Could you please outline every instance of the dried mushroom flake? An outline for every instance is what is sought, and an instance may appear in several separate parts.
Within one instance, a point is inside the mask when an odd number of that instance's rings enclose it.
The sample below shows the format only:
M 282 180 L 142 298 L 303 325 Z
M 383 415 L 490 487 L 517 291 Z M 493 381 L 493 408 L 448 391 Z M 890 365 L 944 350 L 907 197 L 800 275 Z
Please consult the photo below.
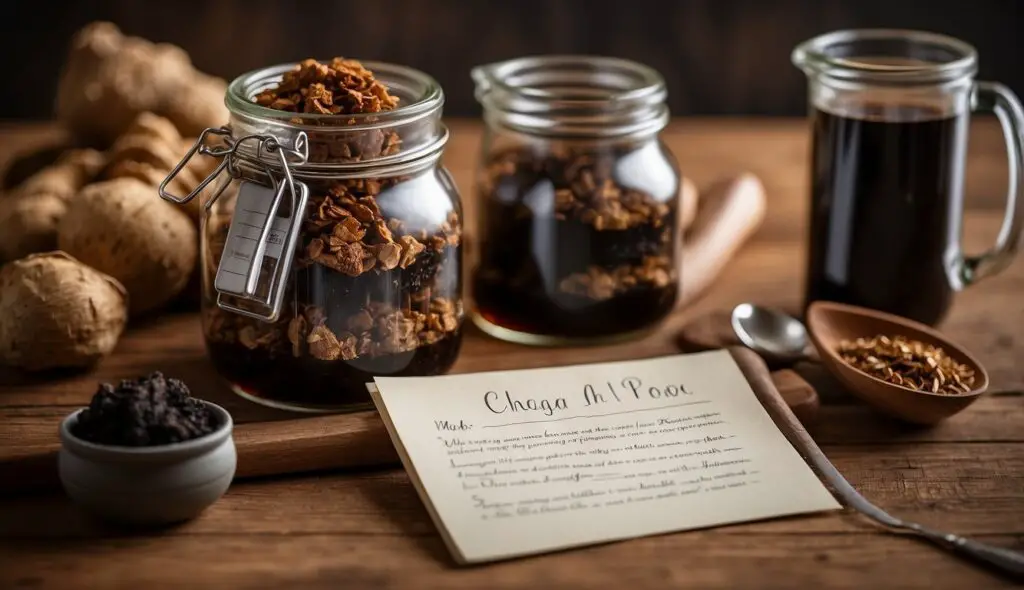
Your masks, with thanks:
M 649 194 L 621 186 L 613 180 L 610 165 L 599 163 L 594 155 L 566 149 L 537 154 L 528 149 L 518 148 L 496 154 L 490 161 L 484 187 L 485 192 L 492 192 L 500 183 L 503 178 L 541 174 L 551 178 L 555 186 L 554 202 L 555 218 L 560 220 L 575 219 L 598 230 L 623 230 L 642 225 L 661 227 L 669 221 L 670 207 Z
M 255 321 L 239 314 L 222 311 L 218 308 L 209 308 L 204 311 L 204 331 L 210 341 L 231 344 L 239 344 L 250 350 L 261 348 L 275 348 L 281 340 L 282 335 L 275 324 Z
M 621 265 L 609 271 L 598 266 L 590 266 L 586 272 L 571 274 L 562 279 L 559 284 L 560 291 L 597 300 L 605 300 L 641 286 L 660 288 L 668 287 L 674 279 L 670 258 L 663 256 L 649 256 L 644 258 L 641 266 Z
M 838 351 L 843 361 L 861 371 L 890 383 L 915 390 L 948 395 L 957 395 L 970 392 L 975 382 L 974 370 L 951 357 L 941 348 L 901 336 L 889 337 L 882 334 L 871 338 L 858 338 L 852 341 L 845 340 L 840 343 Z
M 362 356 L 372 357 L 409 351 L 425 345 L 433 344 L 459 329 L 463 314 L 462 303 L 440 297 L 429 299 L 425 296 L 412 299 L 414 308 L 399 309 L 385 303 L 369 302 L 362 309 L 338 323 L 345 328 L 335 332 L 328 325 L 324 308 L 306 305 L 301 313 L 274 323 L 264 323 L 215 308 L 206 311 L 206 336 L 212 342 L 239 344 L 251 350 L 260 349 L 290 352 L 296 358 L 307 356 L 326 361 L 349 360 Z
M 315 124 L 322 126 L 343 126 L 358 123 L 357 119 L 345 115 L 369 114 L 392 110 L 398 106 L 399 98 L 390 94 L 386 86 L 358 61 L 336 58 L 325 65 L 311 59 L 304 61 L 283 76 L 279 85 L 260 92 L 253 99 L 256 104 L 285 112 L 297 113 L 291 121 L 297 124 L 311 124 L 310 120 L 301 115 L 335 115 L 316 120 Z M 393 155 L 401 151 L 401 137 L 393 130 L 376 128 L 343 132 L 309 132 L 309 163 L 359 162 Z
M 439 251 L 448 245 L 457 246 L 461 238 L 461 228 L 457 213 L 453 211 L 441 225 L 439 235 L 432 235 L 422 232 L 417 236 L 402 234 L 405 225 L 398 219 L 385 219 L 376 201 L 376 195 L 386 185 L 381 181 L 350 180 L 336 183 L 320 198 L 311 202 L 306 223 L 306 234 L 315 236 L 306 245 L 305 262 L 319 264 L 353 277 L 358 276 L 375 268 L 387 271 L 397 268 L 407 269 L 428 246 Z
M 310 356 L 325 361 L 350 360 L 362 355 L 375 356 L 409 351 L 424 345 L 433 343 L 459 328 L 462 313 L 461 306 L 443 298 L 434 298 L 430 303 L 427 311 L 423 312 L 412 309 L 396 309 L 386 304 L 371 303 L 341 323 L 347 328 L 336 334 L 323 321 L 323 312 L 320 308 L 308 307 L 304 315 L 295 316 L 289 323 L 288 332 L 295 356 L 302 356 L 304 346 Z M 307 334 L 304 327 L 308 325 L 312 327 Z
M 326 64 L 310 59 L 301 62 L 292 70 L 284 74 L 279 85 L 261 92 L 255 96 L 254 102 L 262 106 L 283 111 L 311 114 L 347 114 L 370 113 L 392 110 L 399 104 L 399 98 L 390 94 L 388 88 L 357 60 L 336 57 Z

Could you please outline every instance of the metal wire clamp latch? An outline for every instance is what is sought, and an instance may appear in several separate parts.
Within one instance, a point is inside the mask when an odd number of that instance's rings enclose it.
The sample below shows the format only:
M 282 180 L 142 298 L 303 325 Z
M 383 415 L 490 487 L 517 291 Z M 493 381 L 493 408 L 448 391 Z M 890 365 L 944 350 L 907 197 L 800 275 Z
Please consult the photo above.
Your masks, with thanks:
M 226 170 L 232 179 L 241 179 L 224 249 L 217 269 L 214 286 L 218 294 L 217 305 L 222 309 L 267 322 L 274 322 L 280 317 L 309 194 L 308 185 L 294 179 L 292 167 L 303 165 L 308 160 L 308 141 L 305 132 L 300 132 L 291 148 L 284 146 L 273 136 L 249 135 L 232 141 L 230 128 L 205 129 L 194 145 L 159 186 L 160 197 L 177 204 L 185 204 L 195 198 Z M 197 153 L 222 159 L 217 168 L 187 195 L 181 197 L 168 193 L 167 186 Z M 230 178 L 216 187 L 202 207 L 208 212 L 230 183 Z M 219 136 L 223 145 L 210 147 L 206 141 L 209 136 Z M 287 209 L 281 208 L 286 194 L 290 197 Z

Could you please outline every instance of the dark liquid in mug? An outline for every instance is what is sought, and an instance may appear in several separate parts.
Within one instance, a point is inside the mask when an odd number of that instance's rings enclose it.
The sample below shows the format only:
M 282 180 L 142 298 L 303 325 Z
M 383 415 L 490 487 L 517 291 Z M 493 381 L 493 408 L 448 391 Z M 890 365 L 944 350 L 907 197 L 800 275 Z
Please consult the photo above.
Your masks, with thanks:
M 953 254 L 958 236 L 967 115 L 951 117 L 924 107 L 886 107 L 882 110 L 868 107 L 847 117 L 817 109 L 813 116 L 812 199 L 806 301 L 829 300 L 864 306 L 935 325 L 944 317 L 954 293 L 946 271 L 947 257 Z

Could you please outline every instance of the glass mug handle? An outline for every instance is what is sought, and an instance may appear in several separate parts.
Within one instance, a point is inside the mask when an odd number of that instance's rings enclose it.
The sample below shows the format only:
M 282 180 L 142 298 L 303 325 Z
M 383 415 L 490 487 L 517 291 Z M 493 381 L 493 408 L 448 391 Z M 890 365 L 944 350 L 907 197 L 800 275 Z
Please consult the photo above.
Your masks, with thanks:
M 1008 192 L 1004 218 L 993 248 L 977 256 L 960 256 L 958 273 L 961 286 L 967 287 L 984 278 L 997 274 L 1009 265 L 1017 251 L 1024 226 L 1024 151 L 1024 109 L 1015 94 L 1008 88 L 1001 84 L 990 82 L 975 82 L 971 98 L 973 112 L 995 114 L 1001 125 L 1005 139 L 1008 159 Z

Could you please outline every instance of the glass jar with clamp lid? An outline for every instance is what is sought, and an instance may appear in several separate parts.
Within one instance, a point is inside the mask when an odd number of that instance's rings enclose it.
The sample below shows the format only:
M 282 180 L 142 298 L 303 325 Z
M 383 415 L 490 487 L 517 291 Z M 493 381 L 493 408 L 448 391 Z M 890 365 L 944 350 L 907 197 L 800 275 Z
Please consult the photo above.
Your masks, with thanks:
M 304 411 L 339 411 L 373 406 L 365 386 L 375 375 L 426 375 L 444 373 L 453 365 L 460 347 L 463 310 L 461 295 L 461 203 L 455 186 L 440 160 L 449 133 L 441 121 L 443 91 L 428 75 L 399 65 L 336 60 L 322 63 L 313 61 L 270 67 L 241 76 L 230 84 L 226 99 L 232 118 L 225 128 L 208 129 L 161 186 L 161 197 L 181 204 L 198 197 L 202 203 L 203 330 L 210 358 L 238 394 L 266 405 Z M 215 171 L 187 196 L 168 194 L 168 183 L 196 153 L 221 159 Z

